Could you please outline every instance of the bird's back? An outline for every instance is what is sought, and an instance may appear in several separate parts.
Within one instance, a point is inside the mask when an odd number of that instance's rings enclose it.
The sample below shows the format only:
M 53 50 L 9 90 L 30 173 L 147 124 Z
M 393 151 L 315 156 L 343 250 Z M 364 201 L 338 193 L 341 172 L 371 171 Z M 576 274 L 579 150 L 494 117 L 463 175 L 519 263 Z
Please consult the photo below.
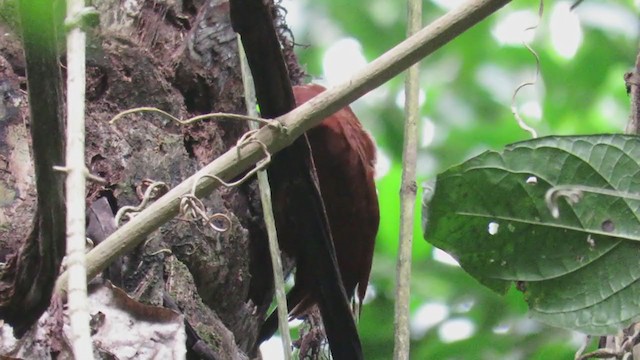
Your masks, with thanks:
M 329 221 L 340 272 L 348 298 L 353 297 L 358 286 L 358 299 L 360 303 L 364 297 L 371 269 L 375 239 L 379 223 L 379 211 L 377 195 L 374 182 L 376 153 L 374 142 L 349 107 L 345 107 L 325 120 L 320 124 L 307 132 L 323 198 Z M 307 85 L 293 88 L 298 106 L 325 89 L 318 85 Z

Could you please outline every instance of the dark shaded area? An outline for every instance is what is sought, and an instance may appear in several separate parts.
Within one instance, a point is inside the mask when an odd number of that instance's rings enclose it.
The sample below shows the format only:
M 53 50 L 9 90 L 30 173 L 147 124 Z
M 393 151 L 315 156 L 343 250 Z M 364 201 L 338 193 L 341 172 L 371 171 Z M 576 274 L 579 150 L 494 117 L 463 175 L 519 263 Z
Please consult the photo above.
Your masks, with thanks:
M 94 201 L 87 210 L 87 220 L 86 237 L 93 241 L 94 247 L 108 238 L 117 228 L 113 212 L 107 196 L 103 196 Z M 103 273 L 103 278 L 110 280 L 112 284 L 119 287 L 123 287 L 122 276 L 122 271 L 123 263 L 122 258 L 117 258 Z
M 279 239 L 284 252 L 294 257 L 296 261 L 296 285 L 308 291 L 311 298 L 319 306 L 332 354 L 335 359 L 362 359 L 361 345 L 339 272 L 328 220 L 322 199 L 307 137 L 305 135 L 275 155 L 268 170 L 274 201 L 274 213 Z M 258 0 L 247 1 L 231 0 L 231 17 L 234 30 L 240 34 L 254 80 L 257 98 L 262 117 L 273 118 L 288 112 L 296 106 L 287 69 L 269 7 Z M 263 267 L 255 270 L 268 275 L 271 271 L 268 260 L 256 259 Z M 286 201 L 281 203 L 282 197 L 278 194 L 286 194 Z

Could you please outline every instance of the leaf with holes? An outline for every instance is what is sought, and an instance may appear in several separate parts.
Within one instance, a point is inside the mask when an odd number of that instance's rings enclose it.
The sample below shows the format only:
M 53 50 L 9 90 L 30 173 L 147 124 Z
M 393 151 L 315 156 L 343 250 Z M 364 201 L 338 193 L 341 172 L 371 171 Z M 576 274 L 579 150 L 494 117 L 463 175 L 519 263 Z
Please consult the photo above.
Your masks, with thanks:
M 510 145 L 502 152 L 486 152 L 438 176 L 434 191 L 425 191 L 426 201 L 423 207 L 424 236 L 429 242 L 454 256 L 465 270 L 482 283 L 498 292 L 504 293 L 514 281 L 524 293 L 533 317 L 550 324 L 593 334 L 609 334 L 640 318 L 640 268 L 637 264 L 640 253 L 640 221 L 638 217 L 640 204 L 640 137 L 621 135 L 602 135 L 574 137 L 547 137 Z M 545 202 L 545 195 L 551 188 L 558 189 L 554 197 L 559 217 L 555 219 Z

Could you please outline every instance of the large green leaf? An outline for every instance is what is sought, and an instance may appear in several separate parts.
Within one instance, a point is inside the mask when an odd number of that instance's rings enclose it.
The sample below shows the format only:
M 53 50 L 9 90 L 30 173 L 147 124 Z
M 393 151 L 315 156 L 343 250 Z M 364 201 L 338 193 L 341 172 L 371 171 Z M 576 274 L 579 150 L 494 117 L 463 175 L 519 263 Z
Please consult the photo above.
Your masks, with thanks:
M 640 138 L 622 135 L 603 135 L 574 137 L 549 137 L 509 145 L 503 152 L 486 152 L 439 175 L 423 211 L 423 219 L 426 223 L 425 238 L 434 245 L 453 255 L 467 272 L 495 291 L 505 292 L 515 280 L 524 293 L 533 316 L 552 325 L 574 329 L 593 334 L 611 333 L 634 320 L 640 319 L 640 241 L 640 222 L 638 216 L 640 185 Z M 559 217 L 555 219 L 544 200 L 546 192 L 557 185 L 579 191 L 580 198 L 574 203 L 561 197 L 557 201 Z

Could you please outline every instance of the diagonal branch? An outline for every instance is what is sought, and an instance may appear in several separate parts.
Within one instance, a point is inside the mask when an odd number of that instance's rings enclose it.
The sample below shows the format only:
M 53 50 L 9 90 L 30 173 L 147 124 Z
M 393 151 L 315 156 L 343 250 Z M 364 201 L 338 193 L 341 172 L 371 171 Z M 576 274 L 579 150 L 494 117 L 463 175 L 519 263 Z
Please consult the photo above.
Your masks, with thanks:
M 264 127 L 256 134 L 257 140 L 265 144 L 270 152 L 274 153 L 289 145 L 306 131 L 321 122 L 324 118 L 337 111 L 398 74 L 410 66 L 438 49 L 509 2 L 511 0 L 470 0 L 438 19 L 378 58 L 347 82 L 326 91 L 308 102 L 286 114 L 277 118 L 289 130 L 286 134 L 270 127 Z M 98 274 L 115 258 L 131 250 L 149 234 L 177 215 L 181 196 L 191 193 L 194 181 L 201 179 L 196 187 L 196 195 L 201 196 L 207 195 L 220 185 L 217 181 L 203 175 L 214 175 L 225 180 L 232 179 L 260 160 L 262 153 L 262 148 L 258 143 L 254 142 L 240 148 L 234 147 L 174 188 L 92 250 L 87 256 L 87 273 L 90 278 Z M 68 273 L 63 273 L 60 278 L 56 287 L 58 291 L 65 289 Z

